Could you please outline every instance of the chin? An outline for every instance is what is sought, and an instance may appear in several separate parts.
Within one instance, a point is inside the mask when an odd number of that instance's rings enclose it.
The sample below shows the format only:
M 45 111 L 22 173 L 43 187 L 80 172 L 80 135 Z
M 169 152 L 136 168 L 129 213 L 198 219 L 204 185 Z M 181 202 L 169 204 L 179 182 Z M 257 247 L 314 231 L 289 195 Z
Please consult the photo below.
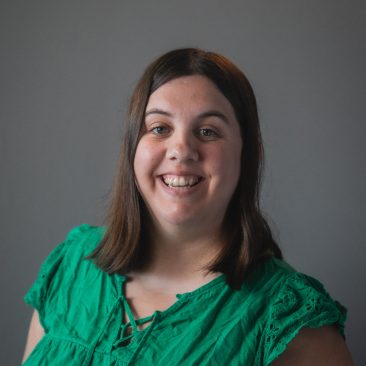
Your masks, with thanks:
M 178 216 L 177 215 L 173 216 L 165 217 L 163 220 L 168 223 L 172 225 L 186 225 L 194 223 L 197 223 L 197 219 L 194 219 L 196 218 L 190 216 L 182 215 Z
M 158 215 L 161 217 L 160 221 L 169 223 L 171 225 L 177 225 L 184 226 L 189 225 L 196 224 L 200 221 L 202 221 L 198 218 L 202 216 L 196 213 L 190 212 L 187 209 L 181 210 L 166 214 L 162 215 Z

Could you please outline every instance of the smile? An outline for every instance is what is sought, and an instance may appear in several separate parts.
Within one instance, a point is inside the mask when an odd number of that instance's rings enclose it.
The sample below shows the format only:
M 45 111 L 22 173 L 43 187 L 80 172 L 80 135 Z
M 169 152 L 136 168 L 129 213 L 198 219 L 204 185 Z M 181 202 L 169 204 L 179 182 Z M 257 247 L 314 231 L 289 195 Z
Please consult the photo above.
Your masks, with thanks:
M 199 182 L 203 180 L 203 177 L 191 175 L 189 176 L 166 175 L 165 175 L 161 177 L 163 178 L 162 179 L 165 184 L 166 185 L 170 187 L 180 188 L 185 187 L 192 187 L 199 183 Z

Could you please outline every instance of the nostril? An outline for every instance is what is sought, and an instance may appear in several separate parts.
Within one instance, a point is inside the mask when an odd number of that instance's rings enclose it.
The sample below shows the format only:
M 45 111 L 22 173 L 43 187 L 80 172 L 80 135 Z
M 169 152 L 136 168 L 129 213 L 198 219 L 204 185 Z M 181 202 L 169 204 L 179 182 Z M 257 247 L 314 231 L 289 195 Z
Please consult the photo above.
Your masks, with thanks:
M 172 148 L 167 151 L 167 156 L 169 159 L 181 161 L 192 160 L 197 160 L 199 155 L 197 150 L 188 146 L 184 146 L 180 145 L 173 148 Z

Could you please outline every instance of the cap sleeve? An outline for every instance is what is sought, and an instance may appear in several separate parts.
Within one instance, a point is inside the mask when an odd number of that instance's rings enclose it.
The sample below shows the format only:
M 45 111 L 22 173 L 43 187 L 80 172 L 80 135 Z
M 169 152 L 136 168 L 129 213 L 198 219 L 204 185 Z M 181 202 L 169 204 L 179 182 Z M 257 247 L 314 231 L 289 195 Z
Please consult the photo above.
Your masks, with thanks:
M 84 224 L 72 229 L 68 234 L 65 241 L 58 245 L 47 257 L 42 264 L 38 273 L 38 275 L 35 281 L 24 297 L 24 302 L 35 308 L 38 312 L 41 324 L 47 333 L 47 323 L 45 320 L 45 306 L 49 292 L 50 287 L 56 282 L 59 282 L 59 278 L 63 276 L 63 268 L 67 268 L 67 266 L 62 266 L 66 254 L 70 245 L 88 225 Z
M 338 302 L 333 300 L 326 291 L 321 283 L 315 279 L 300 273 L 295 273 L 287 278 L 281 286 L 277 296 L 275 296 L 270 308 L 268 320 L 265 327 L 264 336 L 265 345 L 264 358 L 265 360 L 264 365 L 268 365 L 282 353 L 284 352 L 288 344 L 298 333 L 304 327 L 317 328 L 326 325 L 336 325 L 344 338 L 344 326 L 347 310 Z

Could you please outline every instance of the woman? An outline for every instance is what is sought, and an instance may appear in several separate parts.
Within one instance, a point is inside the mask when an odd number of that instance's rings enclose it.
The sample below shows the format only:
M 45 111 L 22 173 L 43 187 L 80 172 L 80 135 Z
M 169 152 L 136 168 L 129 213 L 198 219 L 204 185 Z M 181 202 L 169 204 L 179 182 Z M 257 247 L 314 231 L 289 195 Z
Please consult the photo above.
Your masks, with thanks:
M 85 224 L 72 230 L 65 241 L 52 252 L 43 265 L 37 280 L 24 299 L 36 309 L 31 323 L 25 355 L 25 365 L 311 365 L 352 365 L 351 357 L 342 338 L 346 309 L 332 300 L 318 281 L 297 272 L 282 260 L 281 253 L 259 208 L 259 188 L 263 152 L 255 98 L 248 80 L 230 61 L 220 55 L 196 49 L 179 49 L 163 55 L 146 69 L 133 94 L 126 123 L 115 189 L 105 227 L 92 227 Z

